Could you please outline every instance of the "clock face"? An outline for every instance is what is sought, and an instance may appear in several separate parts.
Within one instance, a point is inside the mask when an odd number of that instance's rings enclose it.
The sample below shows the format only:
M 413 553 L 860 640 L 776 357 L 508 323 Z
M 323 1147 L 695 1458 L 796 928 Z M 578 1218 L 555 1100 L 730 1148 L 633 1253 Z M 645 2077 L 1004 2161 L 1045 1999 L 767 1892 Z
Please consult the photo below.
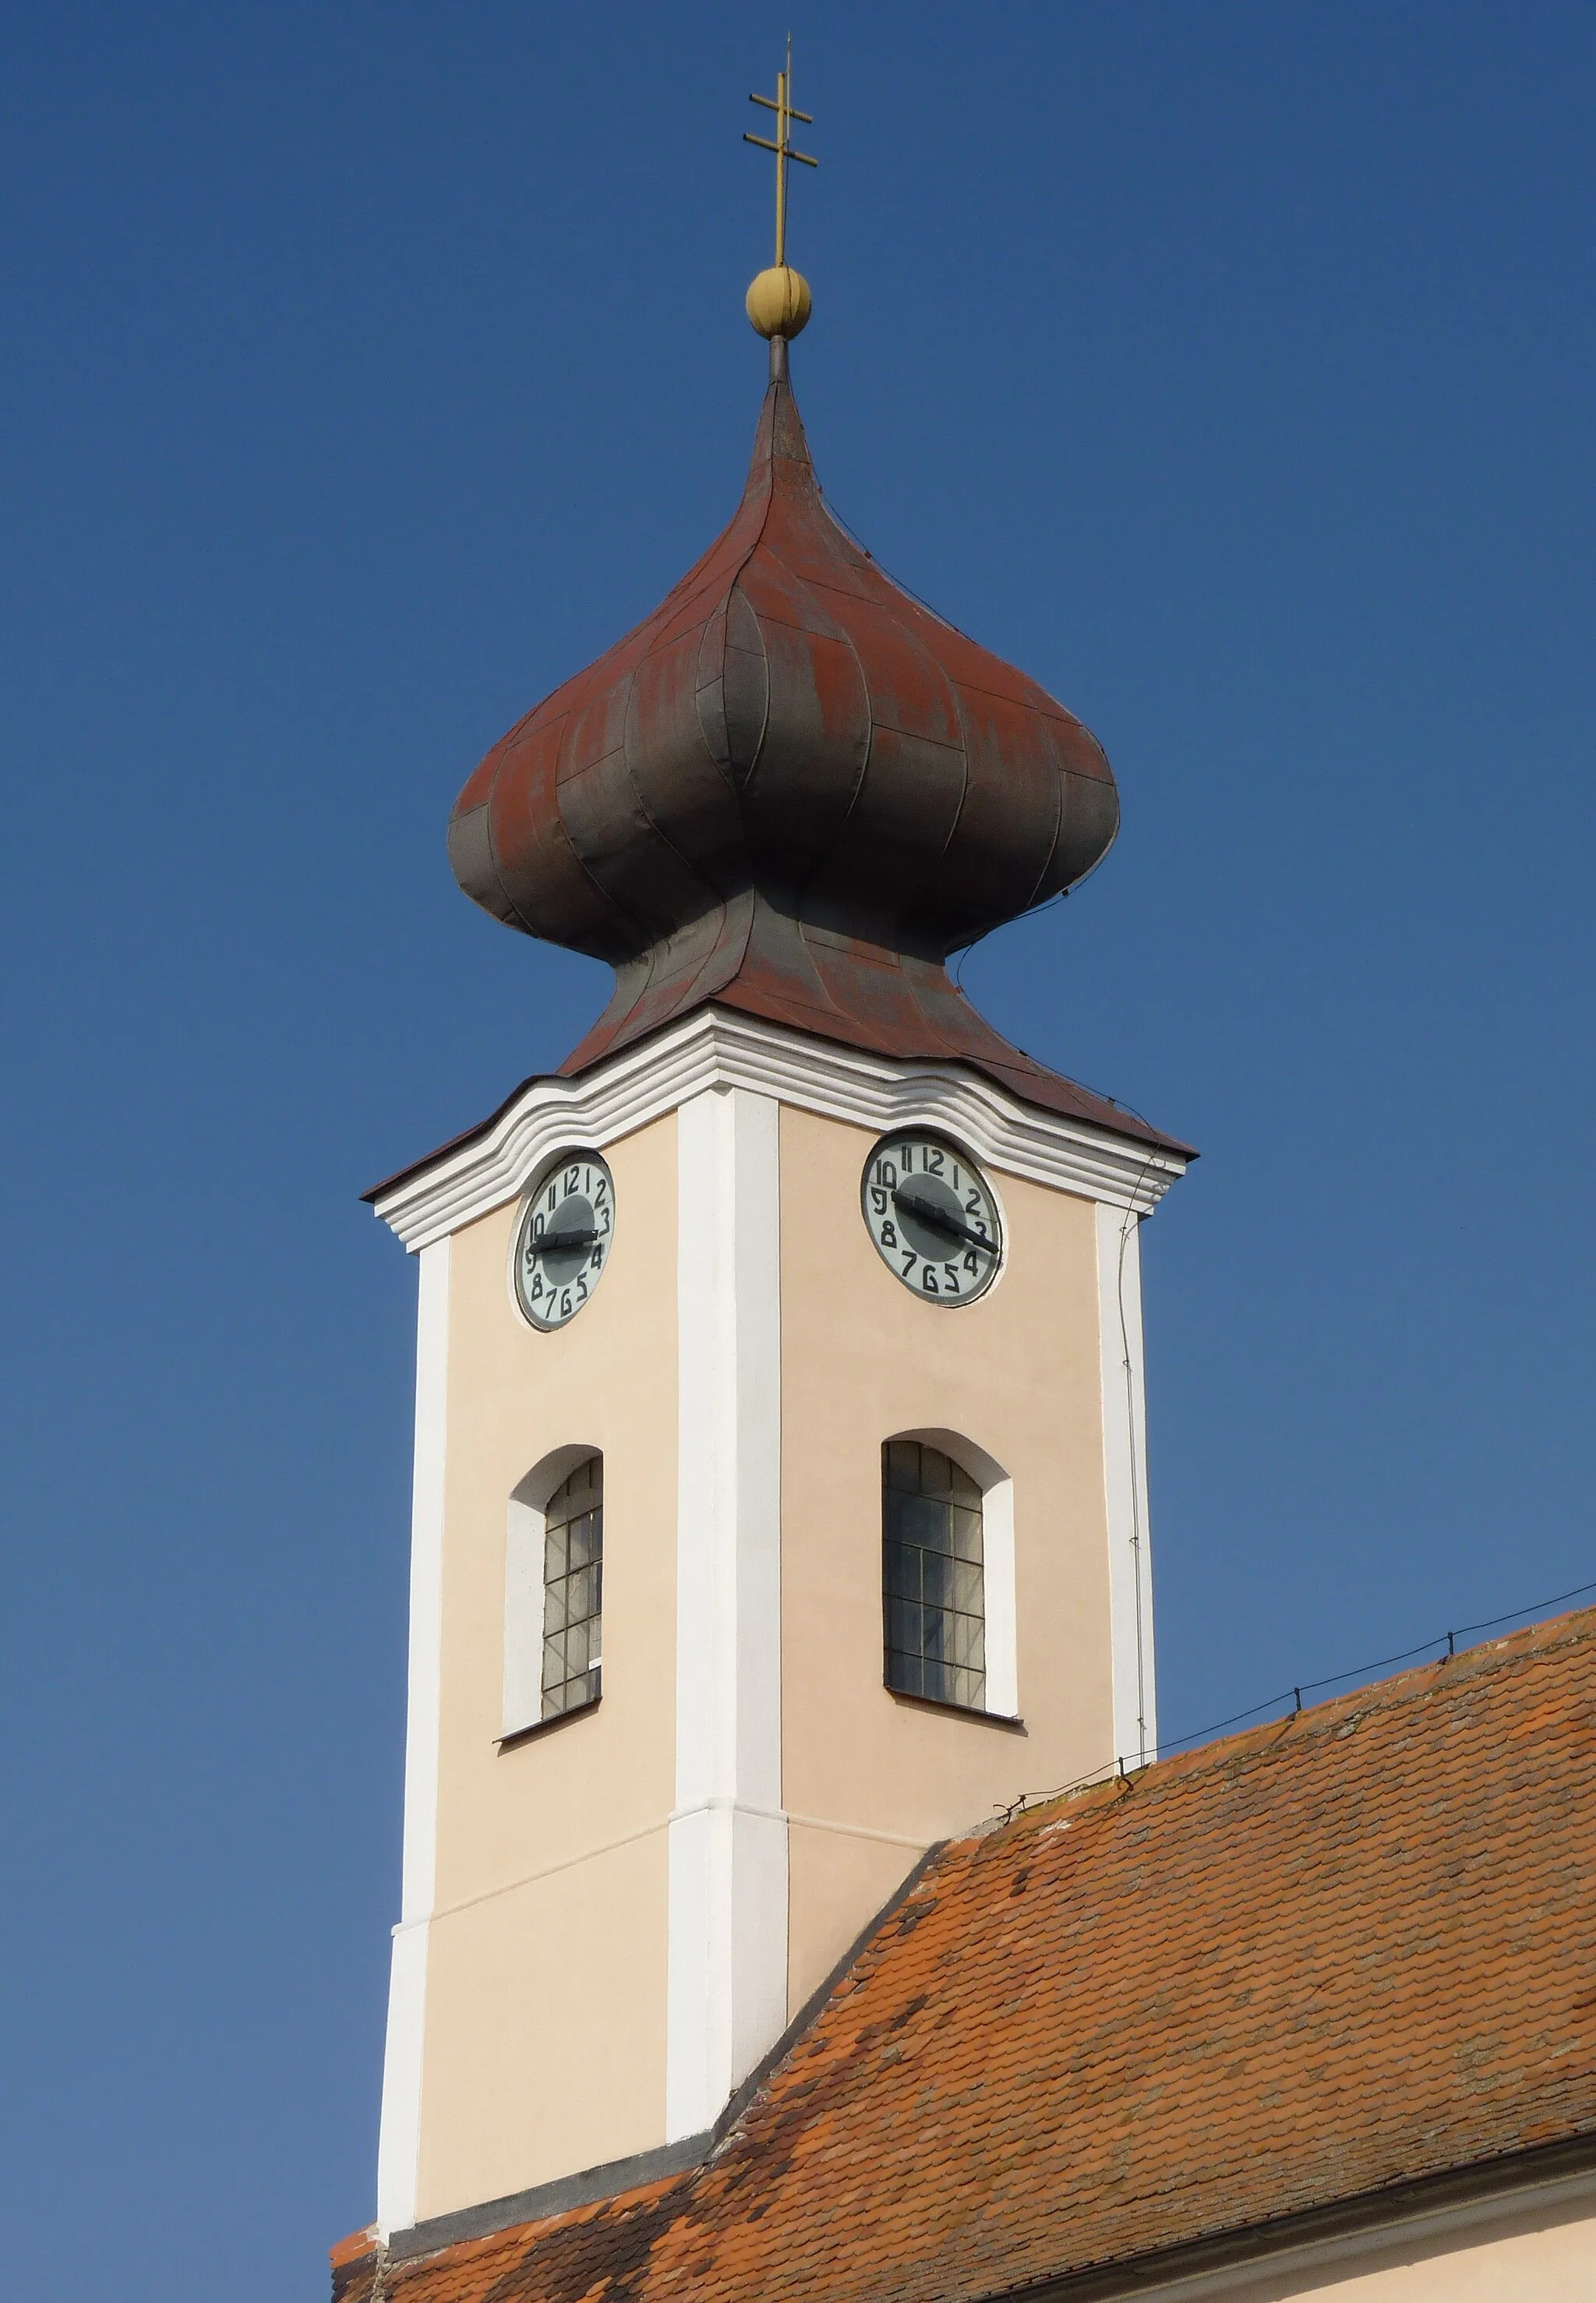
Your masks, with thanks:
M 878 1253 L 900 1282 L 925 1301 L 948 1307 L 975 1300 L 992 1284 L 1003 1257 L 1001 1224 L 994 1193 L 969 1158 L 944 1138 L 912 1128 L 884 1137 L 871 1153 L 862 1178 L 861 1199 L 866 1226 Z
M 606 1162 L 594 1152 L 565 1154 L 544 1170 L 524 1205 L 515 1238 L 512 1268 L 516 1297 L 522 1313 L 534 1327 L 545 1330 L 561 1328 L 577 1314 L 599 1283 L 610 1253 L 614 1220 L 614 1184 Z

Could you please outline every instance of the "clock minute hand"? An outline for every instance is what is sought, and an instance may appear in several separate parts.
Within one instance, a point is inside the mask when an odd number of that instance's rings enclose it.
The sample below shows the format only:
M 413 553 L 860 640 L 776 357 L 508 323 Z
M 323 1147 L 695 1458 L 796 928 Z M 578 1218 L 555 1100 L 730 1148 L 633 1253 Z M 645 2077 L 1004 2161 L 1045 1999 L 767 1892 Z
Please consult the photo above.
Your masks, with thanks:
M 546 1231 L 528 1243 L 528 1252 L 534 1254 L 567 1249 L 591 1246 L 598 1242 L 600 1235 L 595 1228 L 559 1232 Z
M 928 1201 L 895 1188 L 890 1194 L 894 1205 L 925 1221 L 933 1227 L 990 1254 L 996 1253 L 995 1243 L 975 1232 Z

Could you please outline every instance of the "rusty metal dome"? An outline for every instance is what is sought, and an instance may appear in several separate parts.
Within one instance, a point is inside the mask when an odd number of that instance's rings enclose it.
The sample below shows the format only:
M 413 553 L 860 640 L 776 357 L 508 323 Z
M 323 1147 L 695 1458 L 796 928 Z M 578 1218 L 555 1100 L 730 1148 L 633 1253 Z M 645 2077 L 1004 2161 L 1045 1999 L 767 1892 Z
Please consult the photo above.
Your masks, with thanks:
M 885 1054 L 963 1059 L 1028 1098 L 1140 1135 L 1130 1117 L 1021 1055 L 987 1025 L 945 974 L 948 955 L 1077 883 L 1104 855 L 1119 826 L 1118 792 L 1104 753 L 1089 731 L 1031 679 L 966 637 L 897 587 L 831 516 L 821 495 L 779 343 L 742 502 L 730 527 L 649 618 L 529 713 L 492 749 L 460 793 L 450 828 L 450 860 L 464 891 L 511 927 L 611 962 L 618 976 L 612 1002 L 562 1068 L 570 1074 L 708 1001 Z

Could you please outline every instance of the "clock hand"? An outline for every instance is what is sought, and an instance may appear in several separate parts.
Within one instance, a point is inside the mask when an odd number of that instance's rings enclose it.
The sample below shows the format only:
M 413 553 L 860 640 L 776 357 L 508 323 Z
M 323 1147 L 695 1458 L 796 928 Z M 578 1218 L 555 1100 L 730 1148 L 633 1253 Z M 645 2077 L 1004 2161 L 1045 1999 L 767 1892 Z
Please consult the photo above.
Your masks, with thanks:
M 895 1188 L 891 1194 L 894 1205 L 939 1230 L 975 1248 L 995 1255 L 997 1249 L 994 1242 L 975 1232 L 956 1219 L 949 1216 L 933 1202 Z
M 589 1246 L 597 1243 L 601 1236 L 595 1228 L 563 1232 L 547 1231 L 528 1241 L 528 1253 L 534 1254 L 540 1253 Z

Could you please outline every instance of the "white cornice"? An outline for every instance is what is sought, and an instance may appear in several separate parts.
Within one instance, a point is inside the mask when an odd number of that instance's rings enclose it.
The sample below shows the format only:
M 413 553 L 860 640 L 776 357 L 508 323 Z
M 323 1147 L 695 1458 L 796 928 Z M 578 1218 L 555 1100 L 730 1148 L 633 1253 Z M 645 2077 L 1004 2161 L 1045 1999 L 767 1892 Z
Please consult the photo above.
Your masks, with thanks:
M 375 1199 L 375 1210 L 410 1252 L 418 1251 L 519 1195 L 541 1161 L 567 1146 L 604 1148 L 708 1088 L 747 1087 L 802 1109 L 883 1133 L 912 1120 L 944 1129 L 991 1166 L 1029 1180 L 1143 1214 L 1151 1211 L 1188 1164 L 1181 1154 L 1032 1107 L 960 1065 L 875 1056 L 709 1007 L 579 1077 L 536 1079 L 484 1130 L 395 1181 Z

